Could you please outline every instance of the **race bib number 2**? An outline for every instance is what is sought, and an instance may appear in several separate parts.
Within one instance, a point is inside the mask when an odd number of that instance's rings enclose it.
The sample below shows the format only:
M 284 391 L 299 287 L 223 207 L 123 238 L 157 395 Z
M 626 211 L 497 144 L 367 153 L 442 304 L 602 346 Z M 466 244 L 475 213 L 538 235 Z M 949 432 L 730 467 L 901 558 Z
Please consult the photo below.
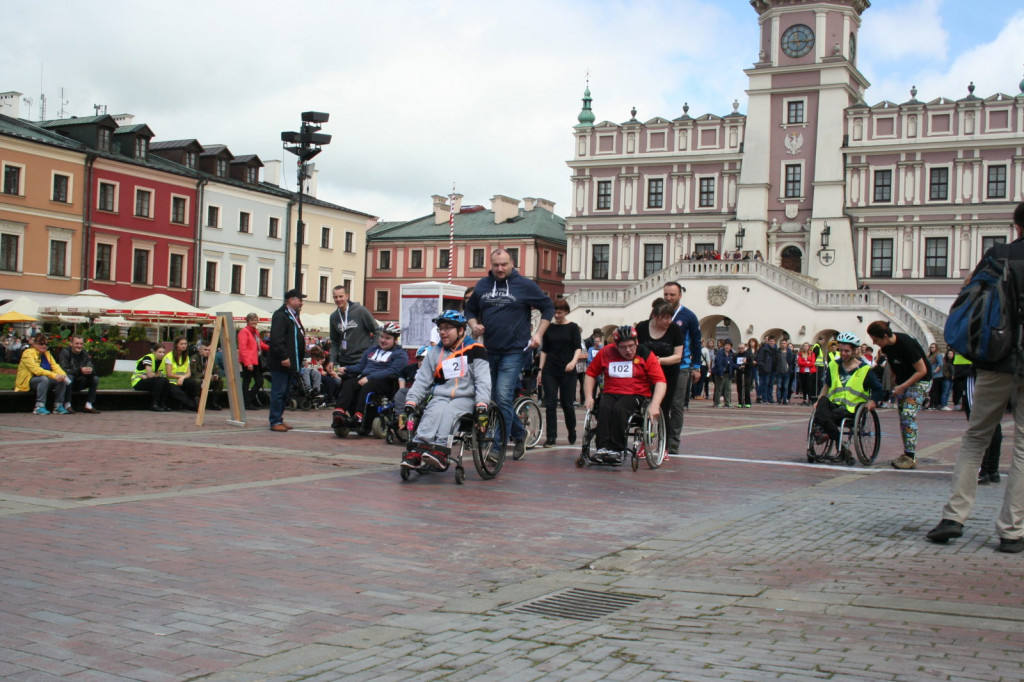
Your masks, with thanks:
M 442 362 L 442 369 L 443 375 L 446 380 L 456 379 L 466 376 L 467 370 L 467 359 L 463 356 L 454 358 L 447 359 Z
M 632 361 L 620 361 L 609 363 L 607 372 L 609 377 L 618 378 L 632 378 L 633 374 Z

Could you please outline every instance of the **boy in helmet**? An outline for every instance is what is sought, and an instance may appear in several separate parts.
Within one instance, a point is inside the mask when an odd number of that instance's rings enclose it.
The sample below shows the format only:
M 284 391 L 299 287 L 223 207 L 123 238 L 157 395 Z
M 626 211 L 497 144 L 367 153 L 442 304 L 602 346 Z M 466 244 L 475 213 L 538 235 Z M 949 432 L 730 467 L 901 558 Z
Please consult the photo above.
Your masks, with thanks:
M 416 405 L 429 395 L 431 399 L 421 417 L 402 461 L 402 466 L 418 469 L 439 470 L 447 469 L 450 450 L 448 439 L 456 422 L 465 414 L 475 411 L 479 420 L 486 420 L 491 393 L 491 373 L 484 346 L 466 336 L 467 321 L 459 311 L 447 310 L 433 320 L 439 332 L 440 343 L 428 349 L 413 384 L 406 397 L 405 410 L 407 415 L 412 413 Z
M 341 426 L 361 424 L 363 419 L 362 409 L 370 392 L 381 393 L 393 398 L 397 387 L 397 382 L 402 369 L 408 365 L 408 357 L 405 351 L 395 347 L 401 330 L 398 324 L 386 323 L 380 330 L 378 343 L 367 350 L 356 364 L 341 367 L 336 371 L 342 376 L 343 382 L 333 413 L 332 429 Z
M 884 396 L 884 390 L 876 374 L 870 371 L 870 366 L 856 354 L 861 341 L 853 332 L 842 332 L 837 336 L 838 357 L 829 361 L 825 369 L 822 388 L 815 407 L 815 421 L 821 432 L 816 436 L 822 444 L 830 438 L 837 443 L 841 441 L 839 427 L 843 419 L 851 418 L 859 405 L 866 402 L 868 409 L 874 410 L 877 404 Z M 841 455 L 848 456 L 847 448 L 844 444 Z
M 596 440 L 597 449 L 591 456 L 593 460 L 615 465 L 621 464 L 626 446 L 626 433 L 629 417 L 638 410 L 645 399 L 650 398 L 648 413 L 653 421 L 660 415 L 660 406 L 667 389 L 666 379 L 658 357 L 648 350 L 639 346 L 636 329 L 628 324 L 617 328 L 612 335 L 613 343 L 603 347 L 587 368 L 584 384 L 585 409 L 592 410 L 594 402 L 594 389 L 599 377 L 604 376 L 603 388 L 597 421 Z

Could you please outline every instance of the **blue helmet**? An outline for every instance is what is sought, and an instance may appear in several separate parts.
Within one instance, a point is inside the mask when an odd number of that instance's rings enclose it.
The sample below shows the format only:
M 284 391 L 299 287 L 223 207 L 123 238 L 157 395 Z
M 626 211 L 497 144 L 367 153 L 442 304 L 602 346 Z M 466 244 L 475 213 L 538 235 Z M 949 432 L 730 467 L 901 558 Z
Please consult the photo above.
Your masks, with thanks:
M 455 310 L 445 310 L 437 317 L 431 321 L 436 325 L 444 322 L 461 327 L 467 327 L 467 320 L 461 313 Z
M 417 358 L 424 357 L 427 353 L 430 347 L 429 345 L 423 345 L 417 350 L 416 355 Z

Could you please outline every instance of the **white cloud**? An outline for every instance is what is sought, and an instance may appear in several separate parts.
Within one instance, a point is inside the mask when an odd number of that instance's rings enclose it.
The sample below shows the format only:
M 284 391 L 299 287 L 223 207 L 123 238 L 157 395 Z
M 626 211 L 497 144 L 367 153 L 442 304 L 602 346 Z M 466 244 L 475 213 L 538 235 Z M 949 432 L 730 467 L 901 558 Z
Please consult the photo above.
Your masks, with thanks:
M 894 60 L 909 58 L 925 58 L 943 61 L 947 58 L 949 35 L 943 25 L 940 9 L 940 0 L 918 0 L 907 3 L 876 3 L 866 11 L 859 35 L 860 39 L 859 54 L 867 56 L 872 64 L 885 65 Z

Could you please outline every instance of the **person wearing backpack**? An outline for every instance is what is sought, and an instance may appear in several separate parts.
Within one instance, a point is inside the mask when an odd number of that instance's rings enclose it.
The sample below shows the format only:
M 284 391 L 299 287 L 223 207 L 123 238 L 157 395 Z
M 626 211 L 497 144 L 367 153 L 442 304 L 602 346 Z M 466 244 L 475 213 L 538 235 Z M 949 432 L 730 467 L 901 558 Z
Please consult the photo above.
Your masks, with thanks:
M 1010 244 L 995 245 L 986 252 L 972 274 L 969 283 L 983 270 L 991 270 L 1000 260 L 1008 263 L 1010 289 L 1016 293 L 1007 303 L 1012 344 L 1009 356 L 998 361 L 976 361 L 974 389 L 968 428 L 962 438 L 951 485 L 951 494 L 943 508 L 941 521 L 925 535 L 928 540 L 941 544 L 962 536 L 964 526 L 973 506 L 977 490 L 979 468 L 1008 402 L 1013 401 L 1014 429 L 1013 453 L 1002 507 L 995 524 L 1000 541 L 997 551 L 1015 553 L 1024 552 L 1024 481 L 1020 480 L 1024 465 L 1024 353 L 1021 346 L 1021 311 L 1024 286 L 1024 202 L 1015 208 L 1012 218 L 1019 237 Z
M 917 415 L 930 391 L 929 371 L 926 353 L 917 340 L 905 333 L 898 334 L 893 332 L 888 321 L 879 320 L 871 323 L 866 330 L 874 345 L 879 347 L 879 358 L 884 356 L 895 377 L 892 395 L 898 409 L 901 432 L 905 453 L 890 463 L 893 468 L 907 470 L 916 469 Z

